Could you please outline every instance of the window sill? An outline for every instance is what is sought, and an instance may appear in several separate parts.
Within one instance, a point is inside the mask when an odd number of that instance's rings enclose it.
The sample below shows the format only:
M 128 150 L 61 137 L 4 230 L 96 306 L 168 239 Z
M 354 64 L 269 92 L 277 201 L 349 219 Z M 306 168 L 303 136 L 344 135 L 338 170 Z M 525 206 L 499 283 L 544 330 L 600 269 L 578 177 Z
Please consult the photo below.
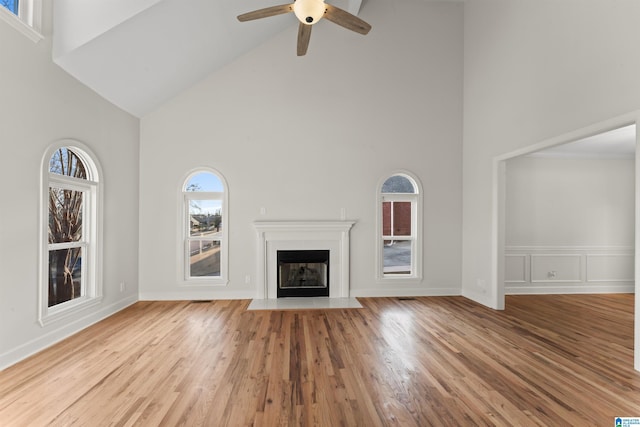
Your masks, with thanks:
M 376 283 L 381 284 L 399 283 L 408 284 L 421 284 L 424 278 L 417 276 L 407 276 L 403 277 L 399 276 L 380 276 L 376 278 Z
M 61 304 L 53 308 L 45 308 L 39 319 L 39 324 L 43 327 L 66 318 L 86 309 L 97 305 L 102 301 L 102 297 L 89 298 L 85 297 L 77 300 L 70 301 Z
M 228 285 L 228 280 L 222 278 L 220 279 L 214 279 L 208 278 L 196 279 L 193 278 L 189 279 L 183 279 L 179 286 L 186 287 L 224 287 Z
M 35 43 L 37 43 L 45 37 L 37 31 L 32 27 L 27 24 L 18 17 L 4 7 L 0 7 L 0 20 L 4 21 Z

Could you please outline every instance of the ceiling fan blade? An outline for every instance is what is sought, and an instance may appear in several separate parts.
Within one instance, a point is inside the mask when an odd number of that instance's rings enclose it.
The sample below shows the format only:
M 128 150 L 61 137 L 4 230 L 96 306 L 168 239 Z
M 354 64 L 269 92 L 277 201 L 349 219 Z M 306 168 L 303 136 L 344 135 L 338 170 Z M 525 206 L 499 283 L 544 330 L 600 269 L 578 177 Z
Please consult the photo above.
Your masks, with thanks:
M 238 15 L 237 19 L 242 22 L 263 18 L 269 17 L 282 14 L 288 13 L 293 11 L 293 3 L 291 4 L 286 4 L 269 7 L 253 11 Z
M 337 7 L 325 3 L 326 9 L 324 17 L 330 21 L 343 27 L 361 34 L 365 35 L 371 30 L 371 25 L 354 15 Z
M 297 44 L 297 56 L 303 56 L 306 54 L 309 44 L 312 27 L 312 25 L 308 25 L 300 22 L 299 26 Z

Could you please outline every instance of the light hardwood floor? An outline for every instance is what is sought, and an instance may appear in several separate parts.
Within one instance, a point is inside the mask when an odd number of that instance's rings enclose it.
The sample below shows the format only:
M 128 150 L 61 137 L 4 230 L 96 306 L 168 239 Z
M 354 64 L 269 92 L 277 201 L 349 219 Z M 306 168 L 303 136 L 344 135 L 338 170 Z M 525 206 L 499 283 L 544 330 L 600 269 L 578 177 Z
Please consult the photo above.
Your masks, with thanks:
M 363 309 L 288 311 L 245 311 L 249 301 L 179 302 L 140 302 L 100 323 L 0 373 L 0 426 L 204 425 L 375 426 L 461 426 L 484 425 L 513 426 L 613 426 L 614 416 L 640 416 L 640 373 L 633 370 L 633 295 L 508 296 L 506 311 L 493 311 L 461 297 L 360 299 Z

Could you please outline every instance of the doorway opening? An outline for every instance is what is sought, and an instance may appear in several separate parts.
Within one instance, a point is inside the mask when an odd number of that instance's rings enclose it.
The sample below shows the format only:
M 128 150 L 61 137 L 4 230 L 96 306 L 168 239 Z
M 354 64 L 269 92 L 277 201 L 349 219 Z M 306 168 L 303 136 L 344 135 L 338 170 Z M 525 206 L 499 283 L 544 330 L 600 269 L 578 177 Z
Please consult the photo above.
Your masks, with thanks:
M 628 125 L 567 143 L 509 159 L 505 163 L 505 211 L 504 282 L 505 294 L 634 293 L 635 185 L 635 149 L 636 125 Z
M 632 145 L 635 151 L 634 160 L 634 168 L 640 154 L 635 148 L 638 144 L 637 124 L 640 120 L 639 112 L 635 112 L 594 125 L 509 153 L 494 158 L 493 169 L 493 220 L 492 259 L 495 295 L 493 306 L 497 309 L 504 309 L 505 305 L 506 239 L 507 228 L 506 207 L 506 192 L 507 188 L 506 171 L 508 161 L 546 149 L 571 144 L 598 135 L 629 126 L 633 126 L 634 134 Z M 634 323 L 634 368 L 640 371 L 640 292 L 637 278 L 640 274 L 640 257 L 634 250 L 640 240 L 640 211 L 637 206 L 639 204 L 638 195 L 640 191 L 640 171 L 634 171 L 633 179 L 634 191 L 634 200 L 633 227 L 628 231 L 633 237 L 633 254 L 631 262 L 634 266 L 633 281 L 633 290 L 635 294 Z M 546 279 L 556 279 L 560 272 L 552 270 L 545 273 L 551 272 L 551 276 Z M 593 262 L 594 257 L 587 260 Z M 541 269 L 543 275 L 546 270 Z

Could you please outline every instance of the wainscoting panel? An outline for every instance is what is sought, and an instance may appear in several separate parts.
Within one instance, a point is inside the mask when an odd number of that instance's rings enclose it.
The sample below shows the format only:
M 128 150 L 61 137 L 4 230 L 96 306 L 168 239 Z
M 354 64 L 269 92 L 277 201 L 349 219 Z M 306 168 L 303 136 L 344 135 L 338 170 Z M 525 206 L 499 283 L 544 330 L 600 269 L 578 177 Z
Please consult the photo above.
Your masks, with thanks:
M 594 293 L 619 293 L 634 292 L 634 249 L 630 247 L 596 247 L 574 246 L 541 247 L 536 246 L 508 246 L 505 252 L 505 294 Z
M 583 282 L 581 276 L 582 269 L 582 257 L 580 254 L 562 253 L 564 254 L 530 254 L 531 260 L 531 283 L 537 283 L 541 282 L 546 283 L 570 282 L 575 283 Z
M 588 254 L 586 258 L 587 262 L 587 278 L 588 282 L 630 282 L 634 281 L 634 258 L 633 254 L 616 253 L 612 254 Z
M 529 260 L 531 258 L 525 254 L 506 254 L 505 265 L 505 274 L 506 282 L 511 283 L 528 283 Z

